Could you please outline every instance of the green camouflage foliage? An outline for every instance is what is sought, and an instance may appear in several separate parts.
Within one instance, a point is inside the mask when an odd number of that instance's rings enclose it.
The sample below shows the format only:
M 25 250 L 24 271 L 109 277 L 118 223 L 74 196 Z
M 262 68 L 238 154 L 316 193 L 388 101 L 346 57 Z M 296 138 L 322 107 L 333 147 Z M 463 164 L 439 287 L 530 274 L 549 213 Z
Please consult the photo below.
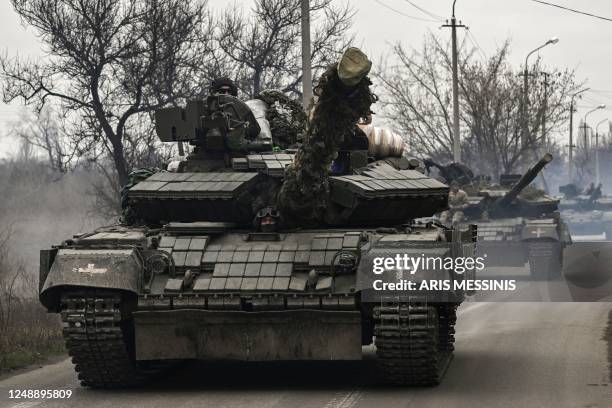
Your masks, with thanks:
M 287 168 L 284 182 L 279 193 L 277 206 L 280 210 L 285 223 L 292 224 L 307 225 L 323 221 L 329 201 L 329 190 L 328 177 L 330 166 L 337 153 L 339 145 L 355 135 L 357 122 L 368 117 L 372 103 L 376 102 L 376 96 L 370 91 L 371 80 L 366 76 L 354 87 L 348 87 L 341 82 L 337 73 L 337 64 L 333 64 L 322 76 L 314 92 L 317 99 L 314 106 L 310 122 L 303 142 L 299 148 L 292 165 Z
M 257 98 L 265 102 L 268 107 L 266 118 L 269 121 L 273 140 L 274 146 L 283 149 L 293 147 L 302 140 L 303 134 L 307 125 L 307 117 L 301 104 L 296 100 L 291 98 L 279 91 L 273 90 L 267 90 L 260 93 Z

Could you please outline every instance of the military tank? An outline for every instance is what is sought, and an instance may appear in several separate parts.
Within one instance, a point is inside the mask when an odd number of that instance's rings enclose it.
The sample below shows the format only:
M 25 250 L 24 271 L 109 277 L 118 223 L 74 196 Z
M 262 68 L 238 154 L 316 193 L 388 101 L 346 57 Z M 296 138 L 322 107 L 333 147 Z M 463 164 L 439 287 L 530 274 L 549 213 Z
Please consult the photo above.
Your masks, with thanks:
M 572 237 L 577 240 L 608 240 L 612 238 L 612 197 L 601 194 L 601 186 L 593 186 L 583 191 L 574 184 L 570 184 L 559 187 L 559 192 L 563 194 L 559 207 L 564 219 L 567 223 Z
M 441 176 L 446 178 L 448 182 L 457 181 L 468 196 L 469 204 L 464 211 L 465 219 L 478 225 L 478 239 L 477 250 L 480 255 L 487 255 L 487 267 L 522 267 L 528 262 L 532 278 L 541 279 L 548 279 L 560 276 L 562 267 L 563 250 L 571 241 L 569 230 L 559 212 L 559 200 L 547 195 L 542 191 L 530 186 L 541 170 L 554 158 L 548 152 L 531 168 L 523 175 L 501 175 L 499 184 L 493 184 L 485 177 L 476 177 L 466 165 L 455 163 L 443 166 L 429 160 L 425 164 L 430 168 L 437 167 Z
M 67 349 L 83 386 L 114 388 L 141 384 L 173 362 L 192 359 L 256 361 L 284 360 L 360 360 L 363 346 L 375 342 L 381 377 L 387 384 L 438 385 L 452 357 L 456 311 L 466 292 L 456 288 L 436 297 L 389 295 L 365 298 L 362 293 L 372 290 L 358 276 L 371 274 L 371 258 L 386 255 L 473 257 L 476 228 L 454 229 L 410 221 L 445 209 L 449 187 L 411 168 L 410 160 L 372 160 L 355 120 L 368 113 L 373 98 L 357 111 L 356 95 L 371 98 L 366 71 L 355 83 L 342 76 L 342 62 L 331 67 L 319 83 L 318 96 L 303 143 L 296 150 L 274 151 L 264 114 L 254 115 L 250 106 L 261 105 L 260 101 L 243 102 L 229 95 L 211 95 L 205 100 L 188 102 L 186 106 L 159 110 L 155 116 L 157 133 L 163 142 L 189 142 L 194 146 L 191 154 L 171 171 L 137 173 L 124 192 L 125 222 L 76 236 L 41 252 L 40 301 L 51 312 L 62 314 Z M 301 187 L 326 191 L 325 197 L 300 197 Z M 446 270 L 437 272 L 438 279 L 463 280 L 465 276 Z M 301 185 L 306 178 L 323 185 Z M 425 271 L 419 271 L 412 279 L 425 279 Z M 361 58 L 355 50 L 347 54 Z M 318 143 L 328 136 L 327 144 Z

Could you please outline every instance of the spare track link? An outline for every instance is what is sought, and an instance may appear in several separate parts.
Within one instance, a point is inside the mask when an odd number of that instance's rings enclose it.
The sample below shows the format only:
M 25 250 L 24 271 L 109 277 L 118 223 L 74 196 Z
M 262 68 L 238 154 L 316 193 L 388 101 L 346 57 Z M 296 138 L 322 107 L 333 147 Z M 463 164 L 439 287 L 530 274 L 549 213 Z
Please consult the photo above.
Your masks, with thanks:
M 428 386 L 439 384 L 449 364 L 454 340 L 454 318 L 446 313 L 450 305 L 436 306 L 424 304 L 396 303 L 384 303 L 374 308 L 376 347 L 379 366 L 383 380 L 387 383 L 399 385 Z M 440 313 L 446 317 L 440 320 Z
M 534 278 L 544 280 L 553 279 L 561 276 L 562 262 L 561 244 L 556 241 L 543 241 L 532 240 L 527 242 L 527 247 L 528 257 L 531 274 Z
M 122 320 L 121 305 L 122 296 L 118 293 L 86 291 L 77 293 L 69 293 L 62 296 L 62 307 L 61 316 L 63 324 L 63 334 L 68 352 L 71 357 L 82 385 L 100 388 L 117 388 L 133 386 L 142 384 L 153 373 L 137 366 L 131 351 L 132 334 L 130 322 Z

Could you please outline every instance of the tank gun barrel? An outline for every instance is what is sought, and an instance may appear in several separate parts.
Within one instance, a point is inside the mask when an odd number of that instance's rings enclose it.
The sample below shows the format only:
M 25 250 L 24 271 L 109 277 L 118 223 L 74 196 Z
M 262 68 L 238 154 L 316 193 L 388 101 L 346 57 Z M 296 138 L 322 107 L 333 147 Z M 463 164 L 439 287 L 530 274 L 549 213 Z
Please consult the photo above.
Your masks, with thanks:
M 536 178 L 539 173 L 546 165 L 552 161 L 553 157 L 550 153 L 546 153 L 536 164 L 525 173 L 513 187 L 510 191 L 509 191 L 495 203 L 495 207 L 502 208 L 507 206 L 520 194 L 522 190 L 526 187 Z

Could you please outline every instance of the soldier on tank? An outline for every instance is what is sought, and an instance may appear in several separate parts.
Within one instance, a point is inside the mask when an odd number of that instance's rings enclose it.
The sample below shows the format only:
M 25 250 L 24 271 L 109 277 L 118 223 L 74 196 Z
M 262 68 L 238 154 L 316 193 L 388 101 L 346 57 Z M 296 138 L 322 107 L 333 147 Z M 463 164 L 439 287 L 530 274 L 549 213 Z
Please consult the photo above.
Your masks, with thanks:
M 602 183 L 599 183 L 597 187 L 593 188 L 592 192 L 590 194 L 590 201 L 593 202 L 597 201 L 598 199 L 602 197 Z
M 213 80 L 209 89 L 210 94 L 221 94 L 230 95 L 236 97 L 238 96 L 238 91 L 237 87 L 234 82 L 230 78 L 226 77 L 218 77 Z
M 592 182 L 588 185 L 590 186 L 585 190 L 584 194 L 590 196 L 595 190 L 595 186 L 594 182 Z
M 266 232 L 268 233 L 277 231 L 279 227 L 279 220 L 280 216 L 278 210 L 273 206 L 268 206 L 259 210 L 256 215 L 253 223 L 255 228 L 260 232 Z
M 457 224 L 464 219 L 464 214 L 463 212 L 469 205 L 467 193 L 459 187 L 459 183 L 455 181 L 451 182 L 448 200 L 449 210 L 445 211 L 441 214 L 441 223 L 448 223 L 449 218 L 453 225 Z

